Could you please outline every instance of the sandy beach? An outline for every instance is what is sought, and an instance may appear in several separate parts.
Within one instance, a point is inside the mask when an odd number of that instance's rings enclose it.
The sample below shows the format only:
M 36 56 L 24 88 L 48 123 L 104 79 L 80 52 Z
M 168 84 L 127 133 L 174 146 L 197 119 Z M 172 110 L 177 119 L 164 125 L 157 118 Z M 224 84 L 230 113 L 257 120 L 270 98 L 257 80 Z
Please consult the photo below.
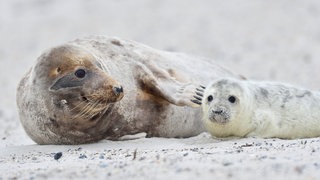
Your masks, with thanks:
M 12 0 L 8 1 L 0 1 L 0 72 L 1 98 L 0 107 L 0 179 L 170 179 L 216 179 L 318 179 L 320 175 L 320 138 L 288 140 L 276 139 L 244 138 L 216 139 L 205 133 L 187 139 L 142 138 L 133 140 L 115 141 L 106 140 L 92 144 L 71 146 L 37 145 L 26 135 L 19 121 L 15 98 L 16 89 L 18 82 L 44 50 L 79 37 L 90 35 L 101 35 L 114 36 L 140 42 L 157 49 L 190 54 L 209 58 L 227 68 L 250 79 L 285 82 L 315 90 L 320 90 L 320 79 L 318 75 L 320 64 L 320 2 L 315 0 L 306 1 L 278 0 L 267 1 L 233 0 L 229 1 L 209 0 L 199 1 L 195 0 L 157 1 L 138 0 L 134 1 L 124 0 L 119 1 L 113 0 L 108 1 L 98 0 L 89 1 L 81 0 L 62 1 L 34 0 Z

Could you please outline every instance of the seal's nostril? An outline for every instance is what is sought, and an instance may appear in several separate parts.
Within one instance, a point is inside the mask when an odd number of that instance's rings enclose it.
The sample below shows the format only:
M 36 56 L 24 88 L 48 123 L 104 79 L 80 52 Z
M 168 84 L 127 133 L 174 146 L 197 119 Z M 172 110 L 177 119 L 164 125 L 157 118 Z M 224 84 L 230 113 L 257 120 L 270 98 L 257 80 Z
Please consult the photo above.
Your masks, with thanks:
M 224 112 L 221 110 L 212 111 L 216 114 L 222 114 Z
M 123 92 L 123 87 L 121 85 L 119 89 L 118 87 L 118 92 Z
M 121 86 L 119 87 L 113 87 L 113 90 L 116 95 L 118 95 L 123 92 L 123 87 Z

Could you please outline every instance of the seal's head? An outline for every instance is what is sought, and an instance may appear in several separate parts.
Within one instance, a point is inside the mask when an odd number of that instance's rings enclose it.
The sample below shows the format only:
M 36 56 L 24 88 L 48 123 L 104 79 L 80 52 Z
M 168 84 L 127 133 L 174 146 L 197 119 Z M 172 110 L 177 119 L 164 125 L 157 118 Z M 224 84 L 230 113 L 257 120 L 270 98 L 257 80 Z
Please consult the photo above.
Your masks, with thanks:
M 106 121 L 104 117 L 116 102 L 121 100 L 124 95 L 122 86 L 107 73 L 94 55 L 90 53 L 83 48 L 70 45 L 65 45 L 54 48 L 40 56 L 37 63 L 34 68 L 31 76 L 32 82 L 32 87 L 38 87 L 35 89 L 37 97 L 35 97 L 43 100 L 46 111 L 45 117 L 40 117 L 48 122 L 43 122 L 46 128 L 50 129 L 54 134 L 58 134 L 66 138 L 68 142 L 61 141 L 61 143 L 80 143 L 94 141 L 102 137 L 102 133 L 107 127 L 108 122 L 101 122 Z M 41 145 L 42 141 L 37 138 L 32 138 Z M 45 143 L 50 143 L 47 139 Z M 58 142 L 50 142 L 56 144 Z M 33 133 L 28 131 L 28 134 Z
M 225 79 L 220 79 L 208 85 L 205 90 L 202 100 L 203 117 L 205 125 L 209 131 L 213 134 L 217 136 L 226 136 L 230 135 L 229 132 L 232 132 L 234 127 L 239 127 L 239 124 L 241 124 L 241 120 L 246 117 L 246 110 L 248 103 L 246 103 L 247 99 L 246 97 L 245 90 L 241 84 L 240 80 L 224 78 Z
M 207 116 L 207 117 L 211 122 L 221 124 L 225 124 L 232 120 L 237 113 L 240 109 L 239 109 L 241 101 L 241 87 L 227 79 L 223 79 L 215 82 L 207 87 L 202 100 L 202 106 L 204 111 L 207 111 L 203 113 L 208 115 Z

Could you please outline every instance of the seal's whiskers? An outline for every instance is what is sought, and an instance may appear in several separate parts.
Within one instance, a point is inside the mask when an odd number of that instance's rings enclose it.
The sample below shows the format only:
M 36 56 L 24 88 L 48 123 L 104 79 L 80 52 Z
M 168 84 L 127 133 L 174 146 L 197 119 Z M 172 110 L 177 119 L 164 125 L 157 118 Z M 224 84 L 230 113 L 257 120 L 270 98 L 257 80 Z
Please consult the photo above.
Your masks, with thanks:
M 75 106 L 72 110 L 73 111 L 77 110 L 78 109 L 80 111 L 77 111 L 75 117 L 74 115 L 73 119 L 79 119 L 77 118 L 86 119 L 90 119 L 103 111 L 108 107 L 102 103 L 104 101 L 100 99 L 101 100 L 99 100 L 92 102 L 91 101 L 85 102 L 81 102 Z

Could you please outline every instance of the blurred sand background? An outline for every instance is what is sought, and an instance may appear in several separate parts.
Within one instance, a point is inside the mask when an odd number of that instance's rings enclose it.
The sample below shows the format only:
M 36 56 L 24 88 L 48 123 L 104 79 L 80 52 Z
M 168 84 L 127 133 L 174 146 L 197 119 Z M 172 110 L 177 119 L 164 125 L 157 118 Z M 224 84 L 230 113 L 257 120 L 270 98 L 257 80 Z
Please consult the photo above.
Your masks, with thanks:
M 155 138 L 116 142 L 104 141 L 96 144 L 77 146 L 37 146 L 28 138 L 21 126 L 18 118 L 15 101 L 16 86 L 21 78 L 44 50 L 79 37 L 90 35 L 105 35 L 134 40 L 158 49 L 186 53 L 210 58 L 231 70 L 252 79 L 263 80 L 274 80 L 286 82 L 316 90 L 320 89 L 320 77 L 318 77 L 320 64 L 320 1 L 314 0 L 301 1 L 295 0 L 232 0 L 228 1 L 216 0 L 164 0 L 160 1 L 142 0 L 70 0 L 66 1 L 60 0 L 51 1 L 47 0 L 0 0 L 0 90 L 1 94 L 0 109 L 0 179 L 13 178 L 34 179 L 56 178 L 141 179 L 162 179 L 166 178 L 189 179 L 199 178 L 204 179 L 222 178 L 239 179 L 257 178 L 264 179 L 272 178 L 277 179 L 289 178 L 294 179 L 315 179 L 320 177 L 320 145 L 319 138 L 301 140 L 251 139 L 216 140 L 205 134 L 186 139 L 171 139 Z M 64 156 L 58 161 L 53 159 L 54 153 L 62 151 Z

